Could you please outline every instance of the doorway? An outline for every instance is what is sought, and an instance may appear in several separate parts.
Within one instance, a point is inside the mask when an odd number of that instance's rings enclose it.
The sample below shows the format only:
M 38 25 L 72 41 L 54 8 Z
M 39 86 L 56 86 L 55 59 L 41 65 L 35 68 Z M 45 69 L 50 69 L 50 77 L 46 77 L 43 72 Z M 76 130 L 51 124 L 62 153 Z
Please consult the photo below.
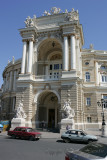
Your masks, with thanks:
M 55 109 L 49 109 L 48 112 L 48 128 L 54 128 L 55 126 Z

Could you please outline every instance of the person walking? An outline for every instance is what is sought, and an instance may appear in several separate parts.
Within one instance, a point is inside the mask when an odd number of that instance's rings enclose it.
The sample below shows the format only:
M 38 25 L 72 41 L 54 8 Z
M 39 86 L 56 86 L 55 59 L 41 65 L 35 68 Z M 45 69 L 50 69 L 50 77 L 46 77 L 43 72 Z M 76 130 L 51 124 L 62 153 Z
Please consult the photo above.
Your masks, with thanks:
M 70 126 L 68 124 L 66 127 L 66 130 L 69 130 L 70 128 Z

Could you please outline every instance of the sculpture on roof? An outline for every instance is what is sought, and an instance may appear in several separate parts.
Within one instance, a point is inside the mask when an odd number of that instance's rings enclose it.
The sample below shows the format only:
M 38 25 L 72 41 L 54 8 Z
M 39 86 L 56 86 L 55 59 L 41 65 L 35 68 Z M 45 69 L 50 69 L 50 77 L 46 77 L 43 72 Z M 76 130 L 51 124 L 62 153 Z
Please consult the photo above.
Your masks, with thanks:
M 48 13 L 50 12 L 45 10 L 43 15 L 46 15 L 47 16 L 52 14 Z
M 90 44 L 90 49 L 93 49 L 94 48 L 93 44 Z
M 53 7 L 52 6 L 51 11 L 52 16 L 53 14 L 57 14 L 60 13 L 61 9 L 59 8 Z
M 16 63 L 15 62 L 15 57 L 13 55 L 12 60 L 12 64 Z
M 29 15 L 26 19 L 26 21 L 24 21 L 26 25 L 26 27 L 34 27 L 34 23 L 30 16 Z
M 78 9 L 76 12 L 73 7 L 71 12 L 64 12 L 68 14 L 66 15 L 65 19 L 69 21 L 78 20 L 79 19 L 78 14 Z
M 45 10 L 43 14 L 45 16 L 51 15 L 58 14 L 62 11 L 61 10 L 60 8 L 52 7 L 50 11 L 50 12 Z

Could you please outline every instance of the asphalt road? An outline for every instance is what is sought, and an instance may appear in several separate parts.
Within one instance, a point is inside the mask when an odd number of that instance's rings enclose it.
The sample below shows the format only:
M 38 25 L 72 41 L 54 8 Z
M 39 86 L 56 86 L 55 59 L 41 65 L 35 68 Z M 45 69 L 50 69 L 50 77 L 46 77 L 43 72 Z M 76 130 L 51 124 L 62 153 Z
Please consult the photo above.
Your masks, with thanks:
M 41 139 L 37 141 L 22 140 L 18 139 L 12 139 L 7 136 L 1 135 L 0 136 L 0 160 L 64 160 L 65 158 L 65 153 L 70 149 L 72 150 L 79 149 L 84 146 L 87 144 L 66 143 L 65 143 L 60 139 Z

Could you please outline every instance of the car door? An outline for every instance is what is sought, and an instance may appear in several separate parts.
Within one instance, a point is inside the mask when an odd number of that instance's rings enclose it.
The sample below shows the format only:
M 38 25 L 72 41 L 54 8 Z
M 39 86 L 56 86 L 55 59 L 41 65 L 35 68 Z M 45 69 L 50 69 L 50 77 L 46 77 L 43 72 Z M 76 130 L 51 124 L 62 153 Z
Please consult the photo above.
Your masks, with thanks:
M 69 132 L 68 138 L 72 141 L 76 141 L 76 139 L 77 135 L 76 135 L 74 130 L 70 131 Z
M 14 135 L 17 137 L 20 137 L 21 128 L 16 128 L 14 131 Z
M 19 137 L 23 136 L 22 135 L 22 128 L 18 128 L 17 135 Z
M 76 131 L 76 141 L 83 141 L 84 137 L 84 136 L 81 131 Z

